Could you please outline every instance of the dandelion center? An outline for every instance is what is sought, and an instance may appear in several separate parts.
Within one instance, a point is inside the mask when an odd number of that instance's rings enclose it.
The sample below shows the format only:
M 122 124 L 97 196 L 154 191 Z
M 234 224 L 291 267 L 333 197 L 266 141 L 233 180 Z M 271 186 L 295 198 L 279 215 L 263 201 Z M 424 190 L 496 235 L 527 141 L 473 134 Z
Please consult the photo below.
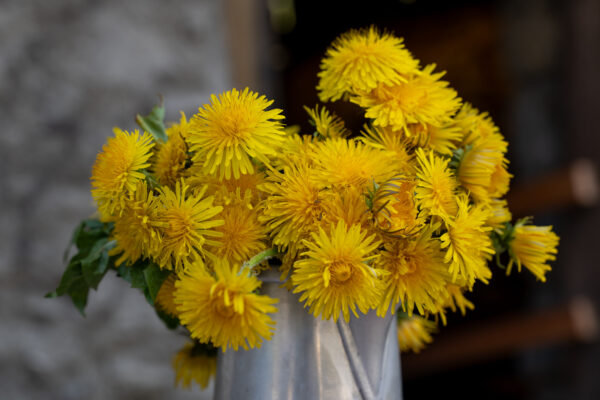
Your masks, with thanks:
M 422 106 L 425 102 L 427 98 L 427 92 L 421 87 L 408 84 L 401 84 L 391 88 L 384 87 L 380 92 L 379 95 L 382 101 L 395 101 L 399 108 L 411 112 Z
M 229 114 L 224 115 L 222 120 L 216 122 L 217 128 L 223 136 L 230 139 L 230 143 L 236 140 L 243 140 L 247 138 L 252 128 L 256 126 L 257 122 L 252 118 L 237 107 L 232 107 Z
M 225 304 L 222 298 L 221 297 L 215 306 L 215 309 L 221 316 L 225 318 L 229 318 L 233 316 L 234 312 L 233 308 L 230 304 L 229 306 Z
M 345 282 L 351 278 L 353 270 L 352 266 L 347 262 L 341 261 L 337 261 L 332 264 L 329 268 L 331 272 L 333 283 L 341 283 Z
M 402 257 L 401 258 L 398 267 L 398 273 L 401 275 L 410 274 L 414 273 L 417 269 L 417 260 L 414 255 L 406 255 Z

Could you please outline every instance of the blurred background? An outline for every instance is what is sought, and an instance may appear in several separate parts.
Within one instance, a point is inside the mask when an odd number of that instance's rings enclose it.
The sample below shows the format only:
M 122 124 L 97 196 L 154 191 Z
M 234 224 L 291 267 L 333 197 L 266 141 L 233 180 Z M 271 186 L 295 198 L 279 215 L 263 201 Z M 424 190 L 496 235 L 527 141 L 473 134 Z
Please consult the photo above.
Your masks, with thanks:
M 477 307 L 464 318 L 457 314 L 435 337 L 435 343 L 418 355 L 402 355 L 405 398 L 428 398 L 441 393 L 452 398 L 600 399 L 600 349 L 597 320 L 600 301 L 600 254 L 597 168 L 600 162 L 600 136 L 596 125 L 600 107 L 600 2 L 596 0 L 414 1 L 219 0 L 158 1 L 0 0 L 0 343 L 0 399 L 174 399 L 211 398 L 210 391 L 174 389 L 170 359 L 185 341 L 164 328 L 139 293 L 109 274 L 90 298 L 84 319 L 67 298 L 44 300 L 43 295 L 56 287 L 64 268 L 62 254 L 77 222 L 93 213 L 89 179 L 92 164 L 114 125 L 133 130 L 135 113 L 148 113 L 160 92 L 165 98 L 168 120 L 177 120 L 179 109 L 191 114 L 214 93 L 247 86 L 276 100 L 277 107 L 284 108 L 288 123 L 307 128 L 303 105 L 313 106 L 317 101 L 315 87 L 319 61 L 330 41 L 347 30 L 375 24 L 405 38 L 406 45 L 423 64 L 435 62 L 463 99 L 490 113 L 509 142 L 510 172 L 515 175 L 508 201 L 516 217 L 535 215 L 536 225 L 553 225 L 561 238 L 558 258 L 545 284 L 539 284 L 529 272 L 506 277 L 497 268 L 491 286 L 477 285 L 469 297 Z M 354 108 L 337 103 L 331 107 L 357 129 L 359 121 L 353 118 Z

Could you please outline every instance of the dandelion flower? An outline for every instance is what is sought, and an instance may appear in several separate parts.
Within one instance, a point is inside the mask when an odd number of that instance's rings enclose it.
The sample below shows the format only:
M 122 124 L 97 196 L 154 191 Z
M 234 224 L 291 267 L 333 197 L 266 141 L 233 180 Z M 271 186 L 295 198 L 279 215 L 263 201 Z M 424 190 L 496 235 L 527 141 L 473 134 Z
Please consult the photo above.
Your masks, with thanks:
M 402 39 L 386 33 L 380 33 L 373 27 L 363 30 L 352 30 L 338 37 L 327 50 L 326 54 L 321 63 L 321 70 L 318 74 L 319 80 L 317 87 L 321 101 L 335 101 L 348 94 L 369 91 L 381 84 L 394 84 L 402 81 L 405 75 L 417 72 L 418 68 L 418 63 L 404 47 Z
M 174 299 L 175 284 L 177 277 L 176 273 L 171 273 L 163 282 L 156 296 L 155 301 L 155 306 L 159 309 L 163 311 L 172 316 L 176 316 L 178 315 Z
M 166 143 L 159 144 L 152 165 L 154 173 L 159 183 L 174 188 L 176 183 L 184 176 L 188 165 L 188 148 L 185 140 L 189 133 L 189 124 L 183 112 L 179 124 L 175 124 L 167 129 L 167 133 L 168 139 Z
M 467 309 L 473 310 L 475 305 L 464 296 L 464 292 L 466 288 L 458 284 L 447 283 L 445 290 L 445 295 L 439 298 L 439 303 L 436 312 L 440 318 L 444 326 L 447 324 L 446 310 L 449 309 L 453 312 L 460 311 L 463 316 L 465 316 Z
M 206 245 L 217 246 L 218 242 L 212 239 L 222 235 L 213 229 L 223 224 L 223 219 L 214 219 L 222 210 L 222 206 L 214 206 L 212 195 L 202 199 L 203 191 L 193 195 L 187 195 L 188 186 L 181 182 L 177 182 L 175 192 L 166 187 L 162 187 L 160 198 L 162 205 L 159 215 L 159 219 L 163 240 L 155 259 L 161 268 L 174 269 L 179 272 L 187 265 L 202 260 L 204 255 L 212 255 L 206 251 Z
M 215 231 L 221 233 L 218 246 L 211 250 L 218 258 L 225 258 L 231 262 L 241 263 L 247 260 L 259 252 L 266 249 L 266 230 L 262 224 L 258 221 L 258 209 L 252 207 L 247 199 L 236 198 L 223 206 L 223 210 L 218 216 L 224 220 L 223 225 L 215 228 Z
M 449 284 L 446 286 L 446 290 L 450 296 L 447 297 L 444 305 L 450 308 L 454 312 L 460 310 L 461 314 L 465 317 L 467 309 L 473 310 L 475 305 L 464 296 L 464 288 L 458 285 L 453 284 Z
M 504 229 L 506 223 L 511 221 L 512 217 L 511 213 L 508 207 L 507 201 L 505 200 L 494 199 L 489 203 L 490 211 L 488 217 L 486 221 L 486 225 L 491 227 L 496 230 L 500 230 Z
M 430 215 L 438 216 L 445 220 L 449 220 L 456 215 L 457 207 L 455 195 L 457 183 L 448 166 L 449 161 L 434 155 L 433 151 L 426 152 L 419 148 L 416 153 L 419 165 L 416 175 L 417 177 L 417 187 L 415 190 L 415 195 L 420 208 Z
M 131 264 L 142 258 L 151 258 L 156 252 L 160 246 L 162 240 L 159 227 L 158 216 L 160 204 L 158 200 L 148 188 L 145 181 L 138 181 L 136 191 L 130 194 L 130 198 L 126 201 L 125 206 L 120 217 L 115 219 L 114 229 L 112 235 L 116 242 L 115 248 L 111 250 L 111 255 L 121 254 L 116 261 L 116 266 L 124 262 Z
M 351 134 L 345 127 L 344 121 L 340 117 L 333 113 L 330 113 L 324 106 L 319 110 L 318 105 L 313 109 L 304 107 L 310 118 L 310 122 L 314 126 L 316 131 L 324 138 L 343 138 Z
M 432 334 L 437 332 L 437 325 L 433 322 L 418 316 L 414 315 L 410 317 L 404 317 L 398 318 L 397 327 L 398 328 L 397 335 L 399 347 L 401 352 L 406 352 L 411 351 L 417 354 L 433 341 Z
M 195 342 L 186 344 L 175 356 L 172 363 L 176 376 L 176 384 L 181 384 L 182 387 L 189 388 L 192 381 L 195 381 L 202 388 L 206 388 L 212 376 L 216 374 L 217 361 L 215 351 L 202 343 Z
M 374 253 L 380 243 L 375 241 L 375 236 L 366 237 L 366 233 L 357 225 L 348 228 L 344 222 L 340 221 L 336 226 L 332 224 L 329 234 L 320 227 L 318 234 L 313 232 L 311 241 L 304 241 L 307 251 L 302 254 L 304 258 L 295 262 L 292 275 L 292 282 L 295 287 L 294 293 L 302 292 L 300 299 L 301 303 L 306 300 L 305 307 L 310 307 L 310 311 L 315 317 L 321 315 L 323 319 L 338 319 L 341 313 L 347 323 L 350 319 L 350 310 L 358 317 L 356 307 L 364 314 L 371 308 L 375 306 L 380 294 L 377 285 L 378 271 L 369 266 L 369 262 L 377 257 Z
M 232 265 L 224 260 L 218 260 L 213 267 L 216 277 L 211 276 L 202 266 L 194 265 L 176 281 L 175 301 L 181 323 L 189 329 L 191 337 L 202 342 L 212 342 L 215 347 L 221 347 L 224 352 L 230 347 L 237 351 L 240 346 L 246 349 L 260 347 L 263 339 L 269 340 L 273 333 L 275 323 L 268 314 L 274 313 L 278 310 L 273 306 L 278 300 L 254 293 L 262 284 L 248 269 L 240 270 L 239 265 Z
M 151 150 L 154 145 L 152 138 L 148 133 L 139 134 L 137 130 L 132 133 L 114 127 L 115 137 L 108 140 L 97 157 L 93 167 L 91 179 L 92 183 L 92 195 L 96 202 L 100 213 L 105 218 L 120 213 L 124 209 L 126 200 L 130 192 L 135 190 L 138 181 L 145 179 L 144 174 L 140 171 L 150 166 L 149 160 L 151 156 Z
M 264 196 L 258 188 L 258 186 L 265 182 L 266 176 L 264 172 L 256 170 L 252 173 L 248 174 L 241 174 L 238 178 L 232 177 L 227 179 L 205 174 L 194 167 L 191 168 L 190 176 L 185 179 L 186 184 L 189 184 L 192 189 L 200 190 L 207 185 L 206 194 L 215 196 L 216 201 L 223 202 L 230 201 L 230 199 L 237 197 L 248 200 L 250 208 L 256 206 Z
M 391 153 L 391 163 L 393 163 L 395 170 L 401 173 L 410 174 L 414 173 L 415 165 L 415 159 L 411 151 L 412 143 L 403 135 L 393 131 L 389 128 L 383 128 L 366 125 L 361 132 L 363 136 L 358 139 L 368 146 Z
M 295 134 L 287 137 L 282 146 L 281 153 L 273 162 L 275 169 L 280 170 L 299 164 L 313 166 L 315 162 L 314 148 L 317 141 L 312 135 L 301 135 Z
M 497 167 L 502 167 L 506 150 L 507 144 L 499 134 L 492 134 L 485 137 L 481 137 L 468 146 L 460 162 L 457 172 L 457 177 L 463 187 L 467 189 L 476 201 L 482 202 L 488 200 L 493 175 L 496 171 Z M 500 190 L 496 189 L 495 192 Z
M 437 126 L 429 124 L 410 124 L 406 127 L 411 134 L 406 136 L 412 141 L 413 146 L 416 146 L 429 148 L 441 154 L 450 156 L 457 147 L 457 145 L 462 138 L 462 133 L 459 127 L 452 123 L 448 123 L 442 126 Z
M 437 299 L 444 294 L 447 281 L 449 277 L 440 246 L 439 241 L 431 236 L 431 229 L 425 229 L 415 240 L 392 240 L 385 243 L 385 247 L 376 263 L 377 267 L 390 273 L 382 280 L 383 292 L 377 310 L 378 316 L 384 316 L 390 307 L 394 313 L 400 301 L 403 310 L 411 316 L 415 307 L 419 313 L 434 312 L 436 308 Z
M 286 247 L 300 242 L 301 238 L 307 237 L 310 232 L 315 231 L 324 211 L 323 205 L 321 200 L 323 196 L 320 187 L 312 178 L 312 169 L 305 165 L 290 166 L 283 174 L 269 171 L 267 182 L 260 187 L 268 196 L 262 204 L 262 214 L 258 219 L 265 224 L 272 238 L 274 244 L 281 247 Z
M 333 191 L 323 191 L 322 199 L 323 213 L 321 220 L 321 226 L 328 227 L 331 223 L 336 224 L 340 221 L 344 221 L 347 226 L 360 225 L 363 230 L 368 230 L 373 227 L 369 220 L 369 214 L 363 190 L 359 188 L 349 186 Z
M 430 65 L 419 74 L 415 74 L 405 81 L 391 85 L 381 84 L 370 92 L 352 97 L 350 100 L 366 110 L 365 117 L 372 119 L 374 125 L 382 127 L 389 127 L 394 131 L 403 130 L 407 136 L 411 135 L 408 124 L 427 124 L 435 126 L 443 126 L 453 121 L 452 117 L 460 106 L 461 102 L 454 90 L 448 87 L 448 83 L 440 80 L 444 73 L 433 73 L 434 65 Z
M 358 141 L 341 139 L 330 139 L 317 144 L 314 157 L 316 165 L 315 172 L 317 181 L 324 186 L 352 186 L 364 188 L 369 184 L 386 180 L 396 174 L 390 153 L 369 147 Z
M 264 172 L 256 171 L 254 173 L 248 174 L 242 174 L 237 178 L 233 177 L 229 179 L 221 179 L 218 184 L 221 188 L 225 188 L 230 195 L 234 195 L 239 191 L 244 197 L 250 199 L 251 206 L 257 205 L 262 197 L 262 193 L 259 188 L 260 185 L 266 181 L 266 176 Z
M 280 122 L 284 117 L 279 109 L 265 110 L 274 102 L 246 88 L 241 92 L 233 89 L 218 96 L 212 95 L 210 104 L 206 105 L 192 118 L 189 137 L 190 149 L 194 153 L 193 162 L 200 164 L 206 174 L 223 176 L 228 179 L 233 175 L 236 179 L 242 174 L 254 173 L 253 158 L 269 166 L 269 157 L 277 155 L 286 135 Z
M 509 188 L 510 180 L 513 176 L 507 170 L 507 165 L 508 161 L 505 157 L 499 164 L 496 164 L 495 168 L 491 175 L 490 182 L 488 189 L 489 196 L 493 198 L 498 198 L 504 196 L 508 192 Z
M 521 266 L 524 266 L 541 281 L 546 282 L 545 274 L 552 269 L 548 264 L 548 261 L 555 260 L 559 241 L 559 237 L 552 231 L 552 226 L 542 226 L 526 225 L 527 220 L 521 220 L 515 224 L 513 238 L 509 244 L 509 253 L 511 256 L 507 269 L 507 276 L 511 272 L 513 263 L 516 263 L 518 271 L 521 272 Z
M 464 103 L 454 119 L 455 123 L 461 130 L 463 136 L 461 145 L 464 146 L 471 144 L 479 138 L 486 138 L 491 135 L 501 135 L 499 129 L 495 124 L 487 112 L 481 112 L 468 103 Z
M 385 182 L 378 187 L 374 194 L 372 202 L 373 208 L 374 221 L 378 229 L 385 234 L 398 237 L 405 237 L 418 233 L 420 229 L 424 226 L 426 220 L 416 207 L 414 195 L 417 183 L 414 179 L 400 175 Z
M 448 225 L 448 231 L 441 236 L 442 248 L 446 249 L 445 262 L 449 264 L 449 270 L 455 283 L 459 279 L 463 279 L 471 288 L 476 278 L 487 283 L 492 274 L 487 265 L 487 258 L 495 253 L 488 233 L 492 228 L 485 225 L 489 212 L 482 206 L 470 206 L 466 196 L 459 196 L 458 201 L 458 212 L 454 221 Z

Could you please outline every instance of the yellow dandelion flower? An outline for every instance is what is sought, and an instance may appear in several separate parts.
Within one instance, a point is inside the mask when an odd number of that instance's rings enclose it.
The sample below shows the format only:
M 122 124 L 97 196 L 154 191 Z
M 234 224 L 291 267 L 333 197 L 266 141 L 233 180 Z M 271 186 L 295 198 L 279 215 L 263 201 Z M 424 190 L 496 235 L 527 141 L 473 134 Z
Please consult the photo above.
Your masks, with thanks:
M 316 178 L 321 186 L 335 186 L 339 187 L 350 186 L 365 188 L 373 182 L 379 182 L 387 180 L 396 174 L 390 153 L 369 147 L 356 140 L 330 139 L 316 144 L 314 160 L 316 164 Z
M 433 73 L 434 65 L 429 65 L 419 74 L 412 75 L 408 80 L 389 86 L 382 83 L 370 92 L 352 97 L 350 100 L 366 110 L 365 116 L 372 119 L 375 126 L 390 127 L 393 131 L 403 130 L 407 136 L 411 135 L 408 124 L 429 124 L 435 126 L 443 126 L 452 122 L 452 117 L 461 105 L 461 101 L 454 90 L 448 87 L 448 83 L 440 80 L 444 73 Z
M 438 216 L 445 220 L 449 220 L 455 216 L 457 211 L 456 194 L 457 183 L 448 166 L 450 160 L 441 158 L 435 155 L 433 151 L 426 152 L 418 148 L 416 152 L 419 166 L 416 173 L 417 179 L 417 187 L 415 190 L 415 196 L 420 209 L 431 215 Z
M 202 388 L 206 388 L 212 376 L 216 374 L 217 361 L 216 354 L 210 350 L 206 350 L 207 346 L 199 343 L 188 343 L 177 353 L 173 359 L 172 364 L 175 371 L 176 379 L 176 384 L 181 384 L 182 387 L 189 388 L 193 380 Z
M 185 176 L 186 169 L 188 166 L 188 148 L 185 139 L 188 135 L 189 131 L 189 124 L 183 112 L 181 112 L 180 124 L 175 124 L 168 128 L 166 132 L 168 137 L 167 142 L 157 146 L 156 152 L 152 165 L 154 173 L 159 183 L 174 188 L 179 179 Z
M 488 192 L 490 197 L 497 198 L 504 196 L 508 192 L 511 179 L 513 175 L 508 172 L 506 166 L 508 161 L 505 157 L 501 163 L 496 165 L 490 179 L 490 184 L 488 187 Z
M 269 166 L 269 157 L 277 155 L 286 135 L 282 125 L 279 121 L 284 118 L 279 109 L 266 110 L 273 102 L 247 88 L 240 92 L 234 89 L 218 96 L 212 95 L 210 104 L 206 105 L 192 118 L 189 137 L 190 149 L 194 154 L 193 161 L 201 165 L 205 173 L 227 178 L 233 175 L 236 179 L 242 174 L 254 173 L 253 158 Z
M 396 171 L 410 174 L 414 172 L 415 166 L 415 160 L 413 155 L 410 151 L 412 145 L 410 141 L 403 135 L 393 131 L 389 128 L 383 128 L 365 125 L 361 132 L 363 136 L 358 139 L 366 145 L 380 150 L 390 152 L 392 156 L 391 161 Z
M 521 267 L 524 266 L 541 281 L 545 283 L 545 275 L 551 268 L 548 262 L 556 259 L 557 247 L 559 242 L 559 238 L 552 230 L 552 226 L 542 226 L 526 225 L 526 220 L 521 220 L 515 224 L 513 238 L 509 244 L 509 253 L 511 257 L 507 269 L 507 276 L 511 272 L 513 263 L 517 263 L 518 272 L 521 272 Z
M 467 145 L 471 144 L 476 140 L 480 138 L 486 138 L 491 135 L 501 135 L 499 129 L 495 124 L 487 112 L 481 112 L 468 103 L 464 103 L 454 119 L 455 123 L 461 130 L 463 136 L 462 141 L 462 145 Z
M 492 134 L 485 137 L 481 137 L 468 146 L 460 162 L 457 172 L 457 177 L 461 185 L 468 190 L 475 200 L 479 202 L 484 202 L 489 200 L 489 194 L 492 181 L 492 175 L 495 173 L 498 166 L 502 167 L 504 160 L 504 154 L 507 148 L 507 144 L 499 134 Z
M 444 327 L 447 323 L 446 310 L 449 309 L 453 312 L 460 310 L 461 314 L 465 317 L 467 309 L 472 310 L 474 309 L 474 304 L 465 297 L 464 294 L 465 288 L 457 284 L 448 283 L 446 286 L 445 296 L 440 298 L 439 305 L 436 312 L 440 318 Z
M 224 224 L 214 229 L 221 234 L 218 245 L 210 250 L 219 258 L 225 258 L 231 262 L 241 263 L 247 260 L 259 252 L 266 249 L 266 230 L 262 224 L 258 221 L 259 210 L 250 206 L 248 199 L 243 199 L 238 197 L 225 203 L 223 207 L 223 211 L 218 216 L 224 220 Z
M 150 166 L 149 160 L 151 156 L 151 150 L 154 145 L 151 135 L 145 132 L 141 136 L 137 130 L 132 133 L 114 127 L 115 137 L 108 140 L 97 157 L 93 167 L 91 179 L 92 183 L 91 193 L 97 204 L 100 215 L 105 218 L 122 212 L 129 193 L 135 191 L 138 181 L 145 179 L 144 174 L 140 171 Z
M 330 113 L 324 106 L 320 110 L 318 105 L 313 109 L 309 108 L 305 106 L 304 109 L 308 114 L 311 122 L 315 128 L 315 129 L 323 138 L 343 138 L 348 136 L 352 133 L 346 129 L 344 122 L 341 118 L 334 113 Z
M 294 135 L 299 135 L 301 130 L 301 129 L 300 125 L 289 125 L 284 127 L 284 132 L 286 133 L 286 137 Z
M 240 270 L 239 265 L 230 265 L 226 260 L 218 260 L 213 267 L 216 277 L 210 276 L 204 267 L 196 265 L 189 268 L 176 283 L 175 300 L 181 323 L 189 329 L 191 337 L 202 342 L 212 342 L 215 347 L 221 347 L 224 352 L 230 347 L 237 351 L 240 346 L 246 349 L 260 347 L 263 339 L 269 340 L 273 333 L 275 323 L 268 314 L 274 313 L 278 310 L 273 306 L 278 300 L 254 293 L 261 285 L 260 280 L 250 273 L 250 269 Z
M 372 226 L 369 220 L 369 214 L 364 192 L 360 188 L 354 187 L 345 187 L 335 191 L 323 191 L 322 201 L 323 213 L 321 220 L 321 226 L 328 227 L 331 223 L 336 224 L 340 221 L 344 221 L 347 226 L 360 225 L 363 230 L 369 230 Z
M 403 40 L 386 33 L 379 33 L 373 26 L 368 29 L 360 30 L 352 30 L 338 37 L 327 50 L 325 56 L 321 62 L 321 70 L 318 74 L 319 80 L 317 88 L 321 102 L 335 101 L 348 94 L 369 91 L 381 84 L 392 84 L 400 82 L 404 79 L 404 75 L 412 74 L 418 71 L 418 61 L 413 58 L 409 51 L 404 48 Z
M 414 179 L 402 176 L 398 176 L 389 180 L 384 183 L 376 190 L 372 200 L 373 206 L 372 211 L 376 227 L 384 234 L 399 237 L 412 235 L 418 233 L 426 222 L 426 218 L 420 213 L 416 206 L 414 195 L 417 183 Z
M 314 165 L 314 149 L 316 140 L 313 136 L 307 135 L 299 135 L 295 134 L 287 137 L 282 146 L 281 152 L 275 160 L 273 160 L 273 165 L 275 169 L 279 170 L 298 164 Z
M 491 276 L 491 272 L 487 265 L 487 258 L 495 253 L 488 233 L 492 228 L 485 225 L 489 212 L 482 206 L 470 206 L 466 196 L 459 196 L 458 201 L 458 210 L 456 218 L 448 227 L 448 231 L 441 236 L 442 248 L 447 249 L 444 261 L 449 264 L 449 270 L 455 283 L 459 279 L 464 280 L 469 287 L 473 286 L 475 278 L 487 283 Z
M 263 194 L 257 187 L 265 182 L 266 175 L 264 172 L 256 170 L 250 174 L 242 174 L 237 178 L 232 176 L 228 179 L 216 177 L 217 176 L 206 175 L 192 167 L 192 171 L 189 177 L 185 179 L 186 184 L 189 184 L 192 189 L 200 190 L 207 185 L 206 195 L 214 195 L 219 202 L 227 202 L 236 197 L 241 198 L 248 202 L 248 206 L 251 208 L 257 205 L 263 198 Z
M 441 126 L 436 126 L 429 124 L 409 124 L 407 128 L 411 135 L 407 135 L 412 141 L 412 145 L 416 146 L 429 148 L 441 154 L 451 156 L 462 138 L 462 133 L 460 128 L 456 125 L 451 123 Z
M 244 198 L 250 198 L 252 206 L 258 204 L 262 197 L 262 193 L 259 188 L 260 185 L 266 181 L 266 173 L 259 171 L 255 171 L 254 173 L 248 174 L 241 174 L 239 178 L 221 179 L 220 182 L 221 187 L 225 187 L 230 194 L 237 193 L 238 189 L 243 194 Z
M 291 166 L 282 173 L 270 171 L 267 178 L 267 182 L 260 186 L 261 190 L 265 192 L 268 196 L 261 205 L 262 213 L 259 217 L 259 221 L 265 224 L 275 245 L 285 247 L 299 243 L 302 237 L 306 237 L 310 232 L 315 231 L 324 211 L 321 187 L 317 185 L 312 177 L 312 169 L 305 165 L 300 164 L 295 166 Z
M 449 296 L 446 298 L 444 306 L 450 308 L 454 312 L 460 311 L 463 316 L 466 316 L 466 309 L 473 310 L 475 305 L 465 297 L 464 294 L 465 289 L 459 285 L 451 284 L 446 285 L 446 291 L 448 292 Z
M 332 224 L 329 234 L 319 227 L 319 233 L 312 233 L 312 241 L 304 241 L 307 251 L 302 254 L 305 258 L 296 261 L 293 268 L 292 277 L 292 282 L 295 287 L 294 293 L 302 292 L 300 299 L 301 303 L 306 300 L 305 307 L 310 307 L 310 311 L 315 317 L 321 315 L 323 319 L 332 319 L 336 322 L 341 313 L 347 323 L 350 319 L 350 310 L 358 317 L 356 307 L 364 314 L 377 303 L 380 293 L 377 282 L 379 271 L 369 266 L 369 262 L 377 257 L 374 253 L 380 243 L 375 241 L 375 236 L 366 237 L 366 233 L 357 225 L 348 228 L 344 222 L 340 221 L 336 226 Z
M 162 208 L 159 213 L 159 219 L 163 240 L 155 259 L 161 268 L 174 269 L 179 272 L 187 265 L 202 260 L 204 255 L 212 255 L 206 251 L 206 246 L 217 246 L 218 242 L 212 239 L 222 235 L 213 229 L 223 224 L 223 219 L 214 219 L 222 210 L 222 206 L 214 206 L 212 195 L 202 199 L 203 191 L 193 195 L 187 195 L 188 186 L 181 182 L 177 182 L 175 192 L 166 187 L 161 188 L 160 200 L 162 204 Z
M 419 316 L 413 315 L 414 316 L 403 318 L 398 318 L 398 330 L 397 334 L 399 347 L 401 352 L 406 352 L 411 351 L 417 354 L 433 341 L 432 334 L 437 332 L 437 325 L 433 322 Z
M 420 314 L 435 311 L 438 298 L 444 294 L 446 284 L 449 277 L 440 246 L 439 241 L 431 236 L 433 230 L 427 229 L 414 240 L 390 240 L 385 242 L 385 247 L 376 263 L 377 267 L 390 273 L 381 283 L 383 287 L 383 294 L 380 300 L 377 310 L 378 315 L 384 316 L 390 307 L 394 313 L 400 301 L 403 310 L 411 316 L 415 307 Z
M 138 181 L 136 191 L 130 194 L 130 198 L 126 201 L 125 206 L 120 217 L 115 219 L 112 235 L 116 242 L 115 248 L 111 250 L 110 255 L 122 254 L 117 260 L 115 265 L 119 265 L 124 262 L 131 264 L 141 258 L 150 258 L 154 255 L 161 244 L 161 235 L 159 227 L 158 216 L 160 204 L 158 200 L 148 188 L 145 181 Z
M 491 227 L 496 230 L 500 230 L 504 229 L 506 223 L 512 221 L 512 216 L 510 211 L 506 200 L 494 199 L 489 203 L 490 211 L 488 217 L 486 221 L 486 225 Z
M 177 316 L 178 315 L 174 299 L 175 283 L 177 279 L 177 275 L 175 273 L 171 273 L 163 282 L 156 296 L 155 301 L 155 306 L 159 309 L 173 316 Z

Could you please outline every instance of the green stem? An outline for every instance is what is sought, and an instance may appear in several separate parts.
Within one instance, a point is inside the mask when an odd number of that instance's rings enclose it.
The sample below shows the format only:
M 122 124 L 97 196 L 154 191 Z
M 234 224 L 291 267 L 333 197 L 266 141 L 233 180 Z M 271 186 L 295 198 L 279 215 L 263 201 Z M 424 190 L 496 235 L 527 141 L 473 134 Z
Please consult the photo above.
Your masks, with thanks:
M 276 248 L 270 248 L 257 254 L 251 258 L 243 264 L 242 269 L 247 268 L 252 269 L 256 266 L 263 262 L 276 256 L 279 254 Z

